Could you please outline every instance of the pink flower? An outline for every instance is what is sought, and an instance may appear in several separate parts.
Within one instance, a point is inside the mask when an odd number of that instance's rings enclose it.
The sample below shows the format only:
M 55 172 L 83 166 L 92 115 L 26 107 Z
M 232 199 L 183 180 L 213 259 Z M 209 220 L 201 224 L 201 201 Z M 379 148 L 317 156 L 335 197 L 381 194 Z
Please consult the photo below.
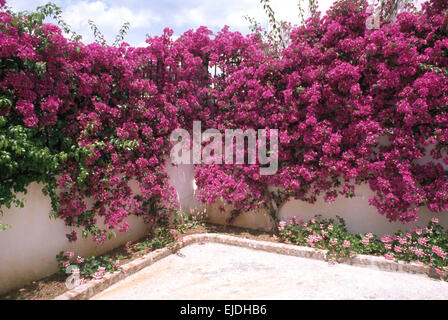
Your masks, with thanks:
M 279 224 L 278 229 L 279 231 L 283 231 L 286 225 L 286 222 L 284 221 L 280 221 Z
M 36 127 L 39 121 L 37 117 L 34 115 L 27 117 L 23 119 L 24 124 L 28 127 Z
M 395 245 L 394 247 L 394 251 L 397 253 L 399 253 L 403 252 L 403 248 L 400 247 Z
M 301 219 L 299 215 L 295 215 L 293 220 L 295 220 L 293 221 L 297 224 L 303 224 L 303 220 Z
M 74 252 L 69 252 L 69 251 L 65 253 L 65 257 L 68 259 L 72 259 L 74 256 Z
M 385 256 L 385 258 L 389 260 L 393 260 L 394 258 L 394 254 L 392 253 L 386 253 Z
M 434 217 L 431 219 L 431 223 L 432 222 L 436 224 L 439 223 L 439 219 Z
M 334 238 L 331 238 L 329 242 L 330 242 L 331 245 L 336 245 L 338 243 L 338 239 Z
M 350 241 L 346 240 L 345 240 L 342 245 L 343 247 L 348 248 L 349 248 L 351 244 Z
M 102 272 L 98 272 L 94 274 L 93 277 L 94 280 L 101 280 L 103 278 L 103 274 Z
M 72 231 L 70 234 L 66 234 L 66 236 L 70 243 L 71 242 L 75 242 L 77 239 L 77 235 L 76 231 Z
M 434 253 L 443 259 L 447 258 L 446 257 L 447 253 L 442 250 L 439 246 L 434 245 L 433 247 L 432 245 L 432 252 Z
M 419 245 L 427 247 L 425 246 L 427 246 L 427 242 L 429 241 L 427 238 L 423 237 L 420 238 L 419 237 L 417 241 Z
M 443 270 L 436 267 L 435 269 L 434 267 L 434 269 L 438 275 L 442 275 L 440 276 L 444 275 L 445 272 Z
M 185 32 L 179 41 L 172 39 L 173 30 L 165 29 L 163 35 L 147 39 L 147 48 L 84 45 L 66 38 L 58 26 L 48 23 L 26 32 L 18 32 L 19 18 L 3 9 L 6 0 L 0 0 L 0 20 L 9 30 L 0 33 L 0 58 L 7 63 L 1 70 L 0 89 L 2 96 L 0 110 L 2 131 L 10 128 L 4 147 L 12 153 L 6 164 L 19 164 L 11 167 L 13 178 L 33 156 L 41 160 L 38 167 L 46 172 L 57 165 L 62 177 L 58 215 L 69 226 L 81 226 L 92 232 L 97 243 L 104 243 L 109 230 L 127 231 L 129 226 L 125 221 L 129 214 L 141 215 L 146 223 L 165 220 L 179 208 L 163 162 L 172 148 L 169 136 L 176 127 L 190 130 L 195 119 L 213 129 L 240 128 L 244 129 L 277 128 L 282 162 L 275 175 L 260 175 L 260 163 L 237 165 L 194 165 L 198 198 L 208 205 L 220 201 L 239 212 L 259 209 L 267 204 L 266 190 L 271 186 L 285 192 L 271 193 L 282 200 L 283 196 L 315 202 L 318 195 L 330 202 L 339 196 L 355 197 L 355 184 L 366 180 L 374 195 L 367 201 L 390 221 L 415 222 L 419 217 L 418 207 L 423 204 L 432 212 L 443 212 L 448 208 L 446 171 L 447 119 L 446 109 L 448 86 L 446 73 L 448 37 L 442 30 L 446 24 L 446 0 L 431 0 L 421 12 L 404 12 L 375 30 L 366 30 L 366 11 L 359 9 L 359 1 L 337 1 L 331 13 L 322 15 L 322 25 L 311 20 L 291 29 L 290 42 L 285 49 L 253 35 L 246 36 L 225 28 L 216 34 L 205 27 Z M 73 151 L 65 161 L 40 154 L 41 145 L 34 137 L 43 137 L 49 145 Z M 381 239 L 388 246 L 399 241 L 404 251 L 410 241 L 386 236 Z M 217 78 L 203 68 L 216 65 L 222 71 Z M 423 147 L 431 147 L 428 161 L 421 162 Z M 76 241 L 77 233 L 68 233 L 68 240 Z M 14 142 L 23 138 L 25 150 Z M 130 179 L 137 181 L 136 190 L 130 184 Z M 371 243 L 366 235 L 363 244 Z M 279 224 L 281 232 L 287 226 Z
M 415 255 L 419 256 L 423 256 L 424 254 L 423 250 L 421 249 L 416 248 L 414 252 Z
M 86 259 L 79 256 L 77 258 L 77 263 L 80 264 L 84 262 L 85 260 Z
M 64 267 L 68 267 L 70 265 L 70 261 L 61 261 L 62 266 Z

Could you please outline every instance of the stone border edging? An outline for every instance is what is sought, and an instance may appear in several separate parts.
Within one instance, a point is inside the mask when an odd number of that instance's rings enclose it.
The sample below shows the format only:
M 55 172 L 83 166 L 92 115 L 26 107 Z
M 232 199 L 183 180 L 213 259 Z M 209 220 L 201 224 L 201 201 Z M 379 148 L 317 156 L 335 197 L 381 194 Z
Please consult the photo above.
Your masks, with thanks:
M 326 251 L 324 250 L 287 244 L 255 240 L 220 234 L 214 234 L 206 233 L 204 234 L 194 234 L 183 237 L 182 241 L 178 242 L 171 246 L 155 250 L 120 267 L 118 271 L 104 275 L 103 279 L 97 280 L 91 280 L 86 283 L 66 292 L 63 294 L 53 299 L 56 300 L 86 300 L 101 292 L 113 284 L 170 255 L 176 252 L 180 249 L 194 243 L 205 242 L 211 242 L 237 246 L 274 253 L 321 260 L 326 260 Z M 383 271 L 395 271 L 416 274 L 425 274 L 432 277 L 437 276 L 433 268 L 422 264 L 391 261 L 379 256 L 359 255 L 358 253 L 354 258 L 345 260 L 343 263 L 359 266 L 374 266 Z

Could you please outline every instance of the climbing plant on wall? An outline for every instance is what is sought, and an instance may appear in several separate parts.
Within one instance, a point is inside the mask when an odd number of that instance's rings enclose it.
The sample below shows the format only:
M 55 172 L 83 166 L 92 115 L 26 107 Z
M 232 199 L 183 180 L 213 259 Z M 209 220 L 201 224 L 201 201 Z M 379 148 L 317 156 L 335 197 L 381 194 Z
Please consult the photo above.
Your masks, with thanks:
M 69 30 L 54 7 L 48 6 L 26 15 L 9 12 L 2 1 L 0 21 L 0 206 L 22 205 L 16 193 L 21 192 L 32 182 L 40 182 L 52 200 L 54 216 L 63 219 L 67 225 L 83 227 L 83 237 L 92 234 L 102 243 L 115 227 L 124 232 L 130 227 L 126 221 L 129 214 L 142 215 L 146 221 L 159 221 L 174 212 L 177 206 L 164 166 L 171 147 L 170 132 L 179 127 L 190 129 L 194 120 L 202 120 L 203 128 L 230 129 L 261 129 L 274 128 L 279 130 L 279 168 L 275 175 L 260 176 L 260 163 L 249 165 L 196 165 L 196 177 L 199 199 L 210 204 L 220 199 L 235 208 L 235 214 L 248 210 L 266 207 L 272 212 L 291 197 L 314 203 L 320 194 L 330 203 L 338 196 L 352 197 L 356 184 L 368 183 L 375 194 L 369 202 L 391 221 L 415 221 L 422 205 L 437 213 L 448 208 L 447 148 L 448 144 L 447 76 L 448 58 L 448 15 L 446 1 L 432 0 L 424 4 L 421 11 L 405 8 L 390 19 L 386 16 L 376 28 L 368 28 L 366 22 L 370 15 L 367 0 L 338 0 L 324 16 L 315 11 L 302 24 L 291 29 L 287 43 L 280 32 L 276 39 L 285 45 L 266 39 L 258 32 L 246 35 L 224 28 L 215 34 L 206 27 L 187 31 L 174 41 L 169 28 L 162 35 L 147 38 L 147 48 L 132 48 L 119 38 L 113 47 L 103 43 L 83 44 L 76 35 L 66 36 Z M 61 27 L 43 22 L 47 15 L 59 17 Z M 209 68 L 217 66 L 222 71 L 218 74 L 209 74 Z M 75 231 L 67 236 L 73 241 L 78 237 Z M 131 190 L 131 180 L 136 182 L 138 190 Z M 268 1 L 263 2 L 268 13 Z

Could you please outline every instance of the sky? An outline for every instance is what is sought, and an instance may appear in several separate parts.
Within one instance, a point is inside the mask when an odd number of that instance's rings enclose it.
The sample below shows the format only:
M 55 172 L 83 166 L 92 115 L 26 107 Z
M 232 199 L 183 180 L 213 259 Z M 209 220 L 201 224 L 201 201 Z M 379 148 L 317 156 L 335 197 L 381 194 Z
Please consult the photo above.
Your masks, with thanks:
M 113 43 L 114 39 L 124 22 L 130 22 L 130 29 L 124 41 L 134 46 L 145 46 L 146 33 L 152 36 L 162 34 L 164 28 L 168 27 L 174 30 L 174 36 L 178 36 L 187 30 L 202 26 L 206 26 L 216 32 L 227 24 L 232 31 L 239 31 L 245 34 L 249 32 L 249 24 L 243 17 L 247 15 L 254 18 L 267 27 L 267 18 L 258 0 L 51 0 L 55 4 L 62 8 L 64 20 L 70 25 L 75 32 L 83 36 L 83 42 L 88 43 L 94 41 L 94 36 L 88 23 L 89 19 L 93 20 L 104 35 L 108 43 Z M 299 0 L 271 0 L 271 7 L 275 11 L 277 19 L 289 21 L 294 24 L 299 24 L 297 4 Z M 38 6 L 46 3 L 50 0 L 7 0 L 7 5 L 15 11 L 32 11 Z M 319 10 L 323 12 L 329 9 L 334 0 L 319 0 Z

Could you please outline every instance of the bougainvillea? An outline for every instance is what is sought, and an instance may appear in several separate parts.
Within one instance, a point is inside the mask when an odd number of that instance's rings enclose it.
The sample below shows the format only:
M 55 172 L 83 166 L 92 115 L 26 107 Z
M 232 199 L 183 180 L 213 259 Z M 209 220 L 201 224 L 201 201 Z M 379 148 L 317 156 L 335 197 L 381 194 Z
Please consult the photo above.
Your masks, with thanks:
M 54 215 L 64 219 L 67 225 L 84 227 L 83 235 L 94 234 L 97 241 L 104 242 L 108 231 L 97 228 L 97 216 L 103 217 L 105 225 L 110 229 L 117 227 L 121 231 L 126 231 L 129 226 L 125 218 L 131 213 L 143 215 L 148 222 L 165 216 L 174 208 L 172 188 L 167 184 L 167 175 L 163 169 L 166 153 L 169 149 L 168 133 L 177 127 L 177 110 L 165 93 L 164 69 L 151 64 L 151 60 L 163 58 L 159 43 L 166 41 L 166 36 L 154 39 L 154 46 L 145 51 L 123 44 L 119 47 L 104 47 L 95 43 L 88 45 L 67 40 L 58 27 L 38 21 L 30 21 L 29 16 L 19 17 L 2 11 L 0 88 L 2 99 L 1 119 L 2 123 L 2 201 L 16 201 L 12 192 L 23 191 L 27 184 L 34 181 L 47 183 L 45 191 L 50 193 L 53 203 Z M 131 190 L 130 180 L 135 180 L 139 187 L 136 192 Z M 76 240 L 76 232 L 68 235 L 70 240 Z
M 418 219 L 418 207 L 425 205 L 434 212 L 448 209 L 447 140 L 448 136 L 447 81 L 447 12 L 445 3 L 434 1 L 425 4 L 422 12 L 404 12 L 399 14 L 394 22 L 385 23 L 375 30 L 366 29 L 366 1 L 336 1 L 331 10 L 322 18 L 314 17 L 291 32 L 291 44 L 281 52 L 281 57 L 270 56 L 248 37 L 244 38 L 232 33 L 218 34 L 215 41 L 223 41 L 229 46 L 216 54 L 223 75 L 215 79 L 215 93 L 217 109 L 213 117 L 217 128 L 231 127 L 242 128 L 278 128 L 280 132 L 280 168 L 275 176 L 259 176 L 257 166 L 197 166 L 197 182 L 200 189 L 199 196 L 208 202 L 214 202 L 220 197 L 241 211 L 265 205 L 272 210 L 271 199 L 278 199 L 278 206 L 290 197 L 313 202 L 322 193 L 329 202 L 339 195 L 352 196 L 356 184 L 367 182 L 376 194 L 369 202 L 390 220 L 413 221 Z
M 132 213 L 144 216 L 147 222 L 165 217 L 176 208 L 175 198 L 164 168 L 170 149 L 169 134 L 178 127 L 191 129 L 193 120 L 202 120 L 202 128 L 231 129 L 279 129 L 279 170 L 275 175 L 259 176 L 259 165 L 198 165 L 195 172 L 199 198 L 209 204 L 221 199 L 234 207 L 236 213 L 266 206 L 275 214 L 275 208 L 291 197 L 313 202 L 321 195 L 331 202 L 339 195 L 352 196 L 356 184 L 368 183 L 376 195 L 369 202 L 390 220 L 412 221 L 418 219 L 418 208 L 425 205 L 435 213 L 448 209 L 448 103 L 446 94 L 448 87 L 448 16 L 446 2 L 438 0 L 430 0 L 421 11 L 404 11 L 389 21 L 384 20 L 377 29 L 366 28 L 367 2 L 363 0 L 338 0 L 325 16 L 314 15 L 302 25 L 292 30 L 289 46 L 275 50 L 256 33 L 245 36 L 226 27 L 215 35 L 205 27 L 188 31 L 174 41 L 169 28 L 162 35 L 147 39 L 148 47 L 135 49 L 124 43 L 118 46 L 88 44 L 66 39 L 58 26 L 43 23 L 43 14 L 17 15 L 2 8 L 0 17 L 0 204 L 16 203 L 15 192 L 22 191 L 33 181 L 46 183 L 45 192 L 51 195 L 55 215 L 65 220 L 67 225 L 84 227 L 84 236 L 91 231 L 99 242 L 103 242 L 109 229 L 128 230 L 127 216 Z M 105 222 L 106 228 L 98 228 L 98 216 Z M 74 232 L 67 236 L 74 241 L 78 235 Z M 139 188 L 132 188 L 133 180 Z

